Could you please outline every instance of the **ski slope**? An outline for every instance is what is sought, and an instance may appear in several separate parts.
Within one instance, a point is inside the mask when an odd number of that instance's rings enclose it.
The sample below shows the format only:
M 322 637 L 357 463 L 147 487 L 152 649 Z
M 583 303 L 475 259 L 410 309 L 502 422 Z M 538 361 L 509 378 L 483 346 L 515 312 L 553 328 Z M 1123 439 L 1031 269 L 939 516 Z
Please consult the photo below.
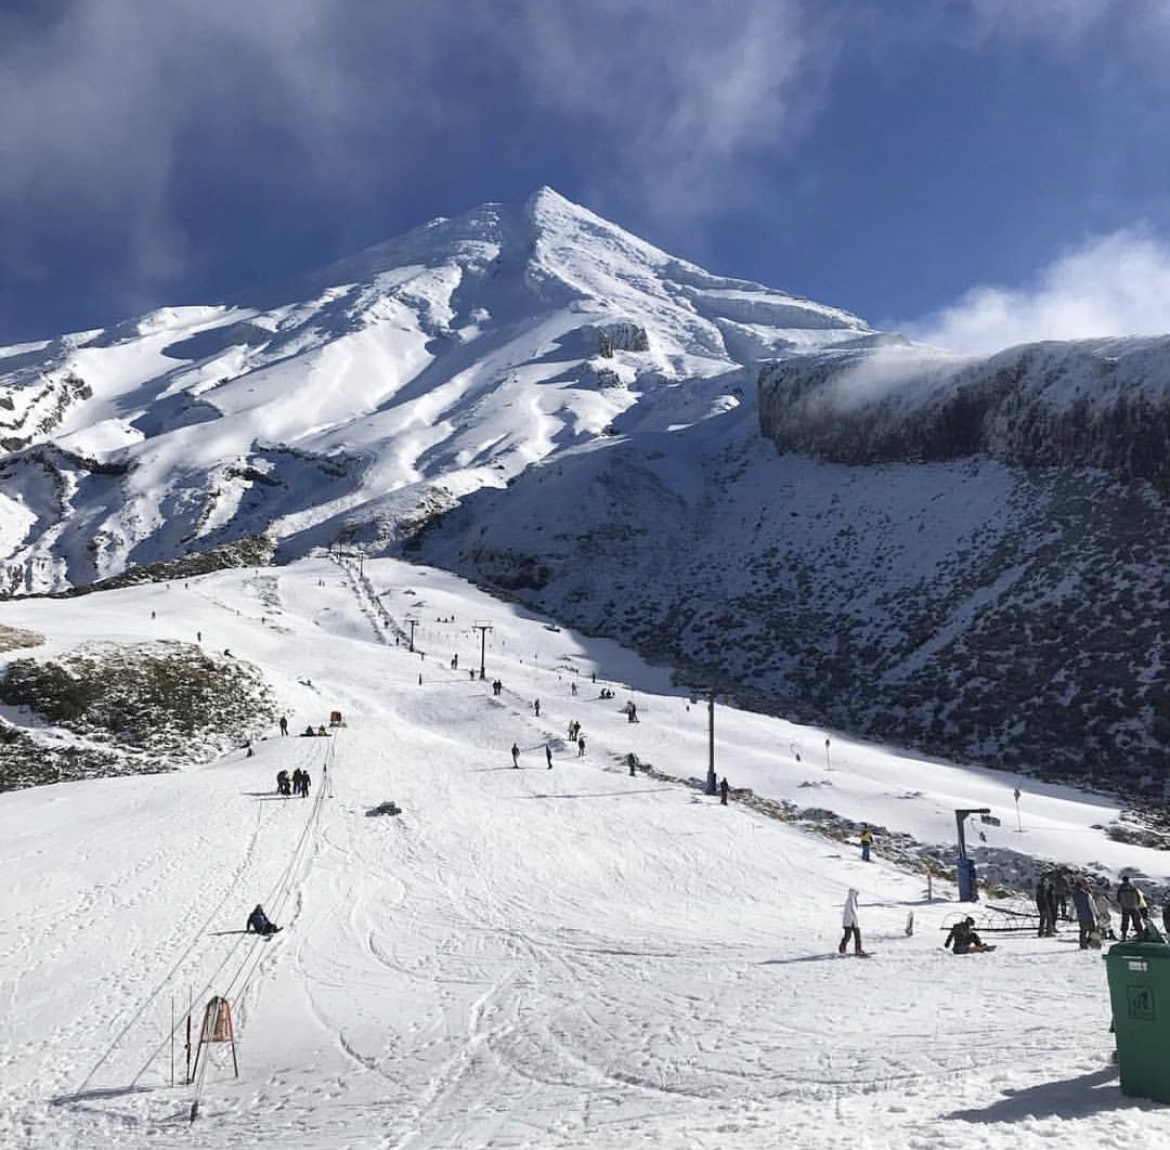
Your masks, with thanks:
M 287 713 L 291 736 L 265 731 L 250 759 L 241 751 L 194 770 L 0 793 L 0 922 L 0 1146 L 32 1150 L 161 1147 L 424 1150 L 453 1147 L 638 1148 L 913 1147 L 917 1150 L 1084 1145 L 1157 1148 L 1170 1140 L 1170 1113 L 1121 1094 L 1110 1062 L 1109 1008 L 1101 954 L 1079 951 L 1071 927 L 1054 940 L 1004 935 L 995 955 L 954 958 L 940 947 L 955 893 L 881 857 L 864 865 L 855 847 L 704 794 L 685 782 L 707 771 L 708 711 L 670 688 L 668 669 L 648 667 L 615 645 L 560 631 L 439 571 L 368 560 L 362 574 L 324 559 L 56 601 L 6 601 L 0 622 L 44 634 L 43 658 L 88 640 L 203 639 L 263 668 Z M 1119 814 L 1106 800 L 1026 783 L 1019 825 L 1010 806 L 1013 777 L 919 760 L 718 705 L 715 768 L 735 786 L 912 834 L 924 844 L 953 842 L 955 805 L 993 807 L 1004 819 L 980 850 L 1138 870 L 1160 885 L 1170 877 L 1164 854 L 1112 843 L 1097 829 Z M 240 1074 L 234 1079 L 227 1048 L 214 1048 L 200 1087 L 183 1086 L 183 1011 L 217 993 L 233 1002 Z M 836 958 L 842 901 L 855 885 L 869 962 Z M 308 768 L 314 784 L 308 799 L 276 797 L 275 772 Z M 285 930 L 270 941 L 239 933 L 258 900 Z M 347 721 L 326 739 L 297 737 L 336 709 Z M 570 719 L 582 722 L 585 755 L 566 739 Z M 404 810 L 397 818 L 366 813 L 391 798 Z M 485 681 L 479 680 L 480 636 L 472 624 L 486 623 Z M 414 653 L 395 633 L 415 618 Z M 620 708 L 632 698 L 641 721 L 629 724 Z M 630 778 L 625 755 L 651 767 Z

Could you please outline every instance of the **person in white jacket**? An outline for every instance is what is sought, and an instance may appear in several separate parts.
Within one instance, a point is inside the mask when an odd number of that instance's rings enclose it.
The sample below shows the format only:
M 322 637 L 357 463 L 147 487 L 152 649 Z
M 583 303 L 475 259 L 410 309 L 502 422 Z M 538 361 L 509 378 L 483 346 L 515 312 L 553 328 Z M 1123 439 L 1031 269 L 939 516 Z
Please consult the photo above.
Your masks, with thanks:
M 858 890 L 849 887 L 844 905 L 842 921 L 844 932 L 838 948 L 838 954 L 845 954 L 850 937 L 852 936 L 855 954 L 864 954 L 859 927 L 857 908 Z

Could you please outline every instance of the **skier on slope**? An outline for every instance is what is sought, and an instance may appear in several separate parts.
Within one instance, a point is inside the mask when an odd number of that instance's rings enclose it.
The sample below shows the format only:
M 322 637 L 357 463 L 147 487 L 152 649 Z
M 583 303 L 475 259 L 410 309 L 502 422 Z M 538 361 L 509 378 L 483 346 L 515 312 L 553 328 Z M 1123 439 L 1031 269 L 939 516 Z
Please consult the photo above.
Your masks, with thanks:
M 511 749 L 511 753 L 513 762 L 513 768 L 518 769 L 519 764 L 518 759 L 520 751 L 518 745 L 514 742 Z
M 257 904 L 249 916 L 246 925 L 246 932 L 253 932 L 263 936 L 268 936 L 278 932 L 281 928 L 272 923 L 268 918 L 261 905 Z
M 859 927 L 857 908 L 858 891 L 854 888 L 849 888 L 844 905 L 842 921 L 844 932 L 838 948 L 838 954 L 846 954 L 847 943 L 852 935 L 855 954 L 860 955 L 864 954 Z

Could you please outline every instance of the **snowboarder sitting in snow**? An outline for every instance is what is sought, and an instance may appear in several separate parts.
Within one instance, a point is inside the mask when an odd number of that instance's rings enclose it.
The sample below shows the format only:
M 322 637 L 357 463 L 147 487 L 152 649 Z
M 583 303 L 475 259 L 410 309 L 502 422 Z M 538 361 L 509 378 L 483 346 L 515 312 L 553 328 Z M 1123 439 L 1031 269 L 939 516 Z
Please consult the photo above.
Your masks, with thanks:
M 278 932 L 281 928 L 272 923 L 268 918 L 261 905 L 258 903 L 247 919 L 246 932 L 253 932 L 263 936 L 268 936 Z
M 281 769 L 276 776 L 277 790 L 280 795 L 287 796 L 290 794 L 290 780 L 287 770 Z
M 954 955 L 987 952 L 990 948 L 983 943 L 980 937 L 974 929 L 974 921 L 973 917 L 967 917 L 953 925 L 944 944 L 945 949 L 953 946 Z

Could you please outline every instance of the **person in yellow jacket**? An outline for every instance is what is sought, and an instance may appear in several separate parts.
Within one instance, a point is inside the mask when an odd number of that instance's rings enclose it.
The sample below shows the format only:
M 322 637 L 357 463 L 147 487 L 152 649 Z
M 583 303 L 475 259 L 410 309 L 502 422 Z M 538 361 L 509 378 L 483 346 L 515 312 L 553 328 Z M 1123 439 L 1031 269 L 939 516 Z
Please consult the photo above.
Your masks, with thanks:
M 871 862 L 870 852 L 874 842 L 874 837 L 868 826 L 864 826 L 860 835 L 860 840 L 862 856 L 862 861 Z

